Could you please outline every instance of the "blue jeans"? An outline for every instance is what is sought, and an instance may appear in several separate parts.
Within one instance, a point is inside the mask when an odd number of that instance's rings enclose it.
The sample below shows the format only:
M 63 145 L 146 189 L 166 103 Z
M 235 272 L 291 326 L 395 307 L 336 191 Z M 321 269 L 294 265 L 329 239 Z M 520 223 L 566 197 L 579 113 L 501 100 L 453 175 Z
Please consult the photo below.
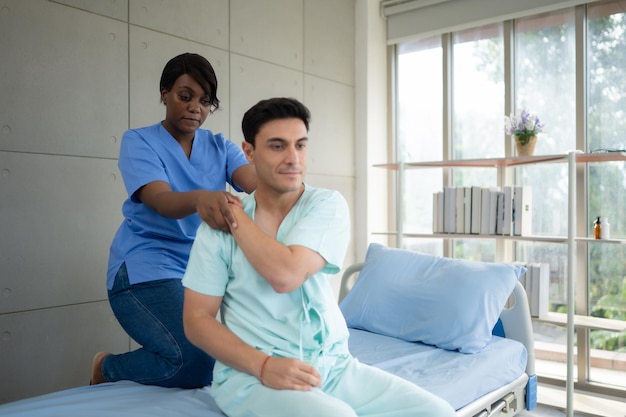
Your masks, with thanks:
M 211 383 L 214 363 L 214 359 L 188 341 L 184 333 L 182 317 L 184 290 L 180 279 L 166 279 L 131 285 L 129 281 L 126 267 L 124 263 L 117 273 L 113 288 L 108 291 L 109 302 L 116 317 L 123 328 L 142 347 L 132 352 L 107 356 L 102 364 L 102 375 L 106 381 L 129 380 L 144 384 L 168 387 L 193 388 L 202 387 Z

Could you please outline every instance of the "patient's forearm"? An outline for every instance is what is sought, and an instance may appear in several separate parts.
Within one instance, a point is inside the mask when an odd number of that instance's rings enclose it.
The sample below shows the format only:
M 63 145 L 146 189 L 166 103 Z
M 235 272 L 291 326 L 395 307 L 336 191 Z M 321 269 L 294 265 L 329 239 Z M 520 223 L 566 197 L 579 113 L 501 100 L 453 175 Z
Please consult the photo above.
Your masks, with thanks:
M 267 355 L 252 347 L 245 343 L 227 328 L 213 317 L 197 313 L 195 314 L 186 314 L 184 318 L 185 334 L 190 341 L 208 354 L 226 365 L 242 371 L 259 377 L 260 367 Z

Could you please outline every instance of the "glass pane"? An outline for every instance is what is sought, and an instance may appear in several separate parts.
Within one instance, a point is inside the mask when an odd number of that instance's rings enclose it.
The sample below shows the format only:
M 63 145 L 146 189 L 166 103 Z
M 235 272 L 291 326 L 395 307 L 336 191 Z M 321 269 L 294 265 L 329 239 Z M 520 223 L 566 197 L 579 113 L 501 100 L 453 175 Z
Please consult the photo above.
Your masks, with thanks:
M 443 99 L 442 50 L 440 37 L 404 43 L 398 46 L 397 67 L 397 98 L 398 102 L 396 119 L 397 133 L 397 148 L 398 160 L 411 162 L 441 160 L 443 156 Z M 416 169 L 404 171 L 404 187 L 401 191 L 403 212 L 403 232 L 422 233 L 432 233 L 433 211 L 433 194 L 442 189 L 442 169 Z M 441 253 L 441 241 L 418 241 L 422 245 L 437 247 Z M 414 244 L 405 241 L 405 246 Z
M 402 194 L 402 202 L 404 209 L 404 218 L 403 231 L 406 233 L 433 233 L 433 194 L 442 190 L 442 169 L 410 169 L 405 171 L 404 186 L 404 191 Z
M 538 373 L 542 376 L 565 380 L 567 372 L 566 362 L 567 364 L 566 341 L 567 336 L 565 327 L 542 323 L 534 322 L 533 327 L 535 334 L 534 347 L 535 345 L 535 366 Z M 574 379 L 578 379 L 577 373 L 578 369 L 575 365 L 573 368 L 574 375 Z
M 626 66 L 626 13 L 618 1 L 605 1 L 588 5 L 587 74 L 588 98 L 588 151 L 625 150 L 624 134 L 626 127 L 626 76 L 624 70 Z M 626 320 L 626 254 L 623 245 L 591 242 L 588 246 L 589 254 L 589 315 L 617 320 Z M 610 224 L 610 237 L 620 239 L 626 238 L 626 226 L 622 220 L 626 201 L 626 164 L 622 162 L 594 164 L 588 165 L 588 185 L 589 235 L 593 236 L 591 227 L 594 217 L 605 216 Z M 623 372 L 626 367 L 626 333 L 617 333 L 604 330 L 592 330 L 590 334 L 590 379 L 597 382 L 624 387 L 626 383 Z M 619 374 L 610 368 L 623 370 Z
M 402 246 L 406 249 L 422 252 L 437 256 L 443 256 L 443 245 L 441 239 L 427 239 L 409 238 L 405 238 L 403 241 L 404 245 Z
M 567 246 L 563 244 L 542 243 L 530 242 L 519 242 L 517 245 L 517 258 L 527 264 L 538 263 L 545 263 L 550 265 L 549 304 L 549 312 L 567 313 L 567 305 L 566 298 L 567 290 L 566 286 L 567 280 Z
M 504 104 L 504 61 L 502 25 L 494 25 L 454 34 L 453 61 L 453 123 L 452 142 L 453 148 L 452 159 L 462 159 L 500 157 L 504 156 L 503 128 Z
M 626 15 L 623 4 L 616 1 L 589 4 L 587 56 L 588 69 L 588 149 L 591 151 L 599 149 L 626 149 L 624 134 L 626 130 L 626 77 L 624 69 L 626 65 Z
M 454 240 L 454 257 L 457 258 L 475 261 L 490 262 L 495 262 L 495 239 L 469 239 L 467 240 Z
M 565 11 L 535 16 L 516 21 L 515 82 L 515 99 L 516 107 L 514 111 L 518 116 L 523 108 L 538 115 L 544 126 L 543 133 L 539 134 L 534 154 L 560 154 L 575 148 L 576 143 L 575 118 L 576 91 L 575 78 L 575 34 L 574 9 L 568 9 Z
M 397 62 L 397 114 L 396 116 L 398 161 L 432 161 L 441 160 L 443 156 L 443 100 L 442 51 L 440 38 L 403 43 L 399 46 Z
M 554 164 L 537 164 L 525 165 L 515 169 L 516 184 L 529 186 L 532 191 L 532 235 L 541 236 L 556 236 L 567 237 L 568 199 L 568 173 L 566 164 L 556 163 Z

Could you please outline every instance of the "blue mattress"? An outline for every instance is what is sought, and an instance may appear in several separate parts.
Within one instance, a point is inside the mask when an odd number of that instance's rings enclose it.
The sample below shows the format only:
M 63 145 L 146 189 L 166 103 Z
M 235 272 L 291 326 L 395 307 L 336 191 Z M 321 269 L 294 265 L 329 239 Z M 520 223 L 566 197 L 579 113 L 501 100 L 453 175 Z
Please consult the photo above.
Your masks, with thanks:
M 471 355 L 447 351 L 419 343 L 410 343 L 364 331 L 351 329 L 350 346 L 352 353 L 363 362 L 389 371 L 413 382 L 427 390 L 447 400 L 457 410 L 479 397 L 513 381 L 523 374 L 526 366 L 526 349 L 521 343 L 495 336 L 482 352 Z M 223 417 L 207 388 L 186 390 L 142 385 L 126 381 L 75 388 L 14 402 L 0 406 L 0 416 L 7 417 L 151 417 L 158 415 L 173 417 Z
M 0 406 L 0 416 L 7 417 L 151 417 L 157 416 L 180 417 L 224 417 L 211 396 L 208 388 L 191 389 L 166 388 L 143 385 L 128 381 L 121 381 L 114 383 L 107 383 L 94 386 L 88 386 L 70 389 L 19 401 Z
M 495 336 L 480 353 L 472 354 L 465 354 L 454 351 L 448 351 L 420 343 L 410 343 L 398 339 L 361 330 L 350 329 L 350 351 L 362 362 L 383 369 L 400 376 L 445 399 L 457 410 L 488 393 L 514 381 L 526 372 L 527 354 L 525 346 L 516 341 Z

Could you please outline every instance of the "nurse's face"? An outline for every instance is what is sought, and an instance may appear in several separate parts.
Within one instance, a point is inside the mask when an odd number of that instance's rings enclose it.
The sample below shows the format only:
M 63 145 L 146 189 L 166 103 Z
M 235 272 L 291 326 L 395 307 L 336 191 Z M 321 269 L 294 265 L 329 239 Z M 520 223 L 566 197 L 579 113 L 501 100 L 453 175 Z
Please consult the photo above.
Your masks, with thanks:
M 210 98 L 208 94 L 202 89 L 200 85 L 194 78 L 187 74 L 183 74 L 175 82 L 170 91 L 162 90 L 161 94 L 161 98 L 166 107 L 166 115 L 163 125 L 168 131 L 177 141 L 190 140 L 194 138 L 195 132 L 205 121 L 211 110 Z

